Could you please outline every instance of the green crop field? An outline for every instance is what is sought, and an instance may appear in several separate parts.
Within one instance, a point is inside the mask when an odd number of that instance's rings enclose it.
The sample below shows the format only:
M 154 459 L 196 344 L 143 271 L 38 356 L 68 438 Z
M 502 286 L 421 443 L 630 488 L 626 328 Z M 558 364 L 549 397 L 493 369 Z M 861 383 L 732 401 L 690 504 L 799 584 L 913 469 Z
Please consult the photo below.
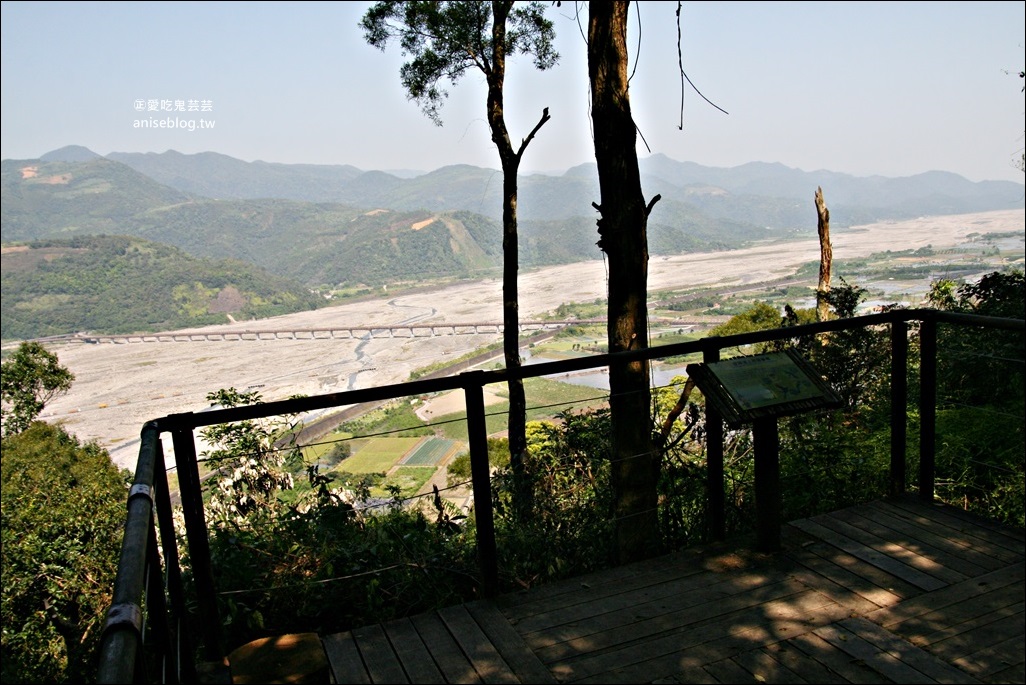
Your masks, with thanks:
M 434 466 L 452 450 L 456 444 L 456 441 L 438 438 L 431 438 L 411 452 L 403 459 L 402 464 L 405 466 Z
M 377 437 L 369 440 L 350 457 L 346 459 L 340 464 L 339 469 L 350 473 L 379 473 L 386 472 L 425 438 L 419 437 Z
M 608 395 L 605 391 L 587 387 L 574 385 L 544 378 L 532 378 L 524 380 L 528 407 L 527 420 L 541 420 L 552 417 L 560 411 L 570 409 L 579 409 L 604 403 Z M 447 438 L 462 441 L 467 441 L 466 420 L 443 423 L 455 419 L 465 419 L 466 411 L 437 417 L 433 420 Z M 487 433 L 492 434 L 506 429 L 509 406 L 508 401 L 485 407 Z

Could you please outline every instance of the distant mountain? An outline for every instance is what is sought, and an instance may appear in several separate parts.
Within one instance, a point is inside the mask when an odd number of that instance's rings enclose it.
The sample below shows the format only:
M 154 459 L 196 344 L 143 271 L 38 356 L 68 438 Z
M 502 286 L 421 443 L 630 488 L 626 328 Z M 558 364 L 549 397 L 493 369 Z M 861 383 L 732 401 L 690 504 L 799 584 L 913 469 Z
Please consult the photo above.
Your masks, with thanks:
M 815 226 L 816 217 L 812 198 L 817 187 L 822 187 L 835 226 L 847 226 L 887 219 L 896 220 L 921 216 L 957 214 L 1024 207 L 1023 185 L 1002 181 L 972 182 L 953 173 L 933 171 L 902 178 L 858 177 L 824 170 L 809 172 L 789 168 L 781 164 L 751 163 L 729 169 L 710 168 L 687 162 L 678 162 L 663 155 L 654 155 L 640 162 L 646 192 L 685 192 L 689 202 L 710 215 L 777 227 L 794 226 L 797 220 Z M 777 203 L 764 202 L 772 197 Z
M 55 161 L 64 162 L 85 162 L 102 158 L 102 156 L 85 147 L 76 145 L 69 145 L 45 154 L 39 159 L 49 162 Z
M 661 194 L 664 199 L 690 204 L 709 217 L 787 231 L 814 231 L 816 220 L 813 197 L 817 187 L 822 187 L 835 225 L 840 227 L 872 221 L 1024 207 L 1023 185 L 995 180 L 976 183 L 947 172 L 929 172 L 905 178 L 859 177 L 823 170 L 807 172 L 777 164 L 753 163 L 727 169 L 676 161 L 658 153 L 640 161 L 646 196 Z M 116 153 L 108 156 L 177 189 L 210 197 L 243 199 L 272 198 L 343 203 L 361 207 L 435 211 L 466 210 L 501 219 L 501 172 L 467 165 L 448 166 L 409 178 L 378 171 L 361 171 L 351 166 L 323 166 L 250 163 L 211 153 L 184 155 L 171 151 L 160 154 Z M 547 222 L 572 218 L 595 218 L 591 203 L 600 197 L 594 163 L 571 168 L 561 176 L 531 174 L 520 177 L 518 215 L 521 220 Z
M 3 160 L 0 164 L 0 220 L 3 241 L 27 240 L 73 233 L 106 234 L 135 233 L 125 229 L 141 215 L 158 207 L 167 207 L 192 201 L 192 196 L 164 185 L 124 165 L 101 157 L 85 161 L 77 162 L 30 160 Z
M 85 331 L 124 333 L 165 330 L 227 322 L 230 315 L 239 320 L 259 318 L 313 309 L 326 303 L 300 284 L 272 275 L 250 264 L 232 260 L 217 261 L 195 258 L 176 248 L 126 236 L 81 236 L 68 239 L 38 241 L 16 246 L 6 246 L 0 253 L 0 281 L 2 288 L 0 335 L 4 339 L 23 339 Z
M 482 192 L 478 184 L 483 169 L 467 166 L 448 167 L 408 180 L 380 172 L 362 172 L 347 186 L 369 202 L 364 206 L 279 199 L 210 199 L 169 188 L 119 162 L 102 158 L 80 163 L 6 160 L 2 164 L 2 238 L 5 242 L 100 234 L 136 236 L 173 245 L 201 257 L 242 260 L 324 291 L 339 284 L 368 284 L 483 275 L 496 272 L 501 264 L 501 226 L 498 219 L 468 210 L 444 210 L 451 197 Z M 650 243 L 654 250 L 670 253 L 692 250 L 732 248 L 765 236 L 765 230 L 742 222 L 709 218 L 692 206 L 669 200 L 650 226 Z M 564 211 L 549 219 L 520 221 L 520 263 L 526 267 L 597 259 L 594 209 L 588 207 L 589 215 L 580 216 Z M 532 188 L 546 198 L 558 190 L 539 183 Z M 215 155 L 214 162 L 231 166 L 233 160 Z M 502 186 L 495 172 L 489 172 L 493 185 Z M 426 209 L 423 198 L 437 196 Z
M 107 158 L 124 164 L 160 183 L 187 193 L 215 199 L 287 199 L 318 202 L 345 202 L 337 190 L 365 172 L 348 165 L 331 166 L 298 164 L 290 165 L 258 161 L 246 162 L 221 154 L 210 152 L 188 155 L 172 151 L 161 153 L 110 153 Z

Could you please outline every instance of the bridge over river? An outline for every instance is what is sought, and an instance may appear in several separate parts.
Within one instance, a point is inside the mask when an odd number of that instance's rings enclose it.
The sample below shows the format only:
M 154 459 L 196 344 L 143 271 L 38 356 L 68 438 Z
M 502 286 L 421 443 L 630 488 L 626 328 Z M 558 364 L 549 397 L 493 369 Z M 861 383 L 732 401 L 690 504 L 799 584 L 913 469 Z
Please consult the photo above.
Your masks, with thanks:
M 455 335 L 502 334 L 504 327 L 503 323 L 485 322 L 435 323 L 418 322 L 419 323 L 364 326 L 341 326 L 296 328 L 186 330 L 152 333 L 112 334 L 80 333 L 36 339 L 41 343 L 73 343 L 100 344 L 157 343 L 243 341 L 359 339 L 388 338 L 426 338 Z M 730 316 L 701 316 L 670 320 L 650 320 L 650 329 L 711 327 L 729 320 Z M 589 319 L 520 321 L 519 326 L 521 332 L 558 330 L 575 325 L 605 324 L 605 318 Z

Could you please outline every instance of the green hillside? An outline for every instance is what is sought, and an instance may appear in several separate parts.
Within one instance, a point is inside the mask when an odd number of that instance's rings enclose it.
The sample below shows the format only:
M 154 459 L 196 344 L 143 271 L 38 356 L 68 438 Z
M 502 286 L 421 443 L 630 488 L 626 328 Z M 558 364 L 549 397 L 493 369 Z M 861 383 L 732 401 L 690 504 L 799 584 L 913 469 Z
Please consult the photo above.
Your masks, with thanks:
M 124 229 L 137 215 L 157 207 L 167 207 L 189 202 L 192 198 L 186 194 L 163 185 L 122 164 L 100 158 L 83 162 L 46 162 L 39 160 L 4 160 L 0 166 L 0 218 L 2 222 L 2 240 L 6 242 L 85 234 L 116 234 L 130 232 Z
M 84 331 L 121 333 L 164 330 L 227 322 L 230 316 L 240 320 L 265 317 L 313 309 L 326 301 L 302 286 L 240 261 L 197 259 L 176 248 L 136 238 L 117 236 L 83 236 L 18 244 L 4 244 L 0 254 L 0 282 L 2 286 L 2 339 L 22 339 Z
M 351 194 L 360 204 L 321 203 L 295 199 L 209 199 L 172 189 L 119 162 L 100 158 L 83 161 L 6 160 L 2 169 L 2 241 L 24 241 L 101 234 L 134 236 L 177 247 L 197 257 L 240 260 L 318 290 L 405 282 L 473 277 L 498 273 L 502 262 L 500 200 L 501 183 L 495 172 L 464 165 L 447 167 L 407 181 L 379 172 L 345 175 L 336 175 L 340 195 Z M 553 178 L 534 175 L 522 179 L 519 264 L 526 268 L 602 258 L 596 244 L 595 216 L 587 200 L 591 181 L 569 175 L 556 184 Z M 651 249 L 660 254 L 739 247 L 750 240 L 765 238 L 764 230 L 739 220 L 711 218 L 695 207 L 666 196 L 650 221 Z M 238 166 L 257 190 L 280 180 L 279 191 L 295 194 L 302 180 L 321 174 L 309 191 L 331 179 L 323 169 L 302 167 L 305 175 L 287 176 L 288 165 L 274 166 L 274 172 L 217 155 L 191 156 L 145 156 L 147 163 L 165 162 L 165 176 L 186 173 L 185 161 L 198 163 L 220 183 Z

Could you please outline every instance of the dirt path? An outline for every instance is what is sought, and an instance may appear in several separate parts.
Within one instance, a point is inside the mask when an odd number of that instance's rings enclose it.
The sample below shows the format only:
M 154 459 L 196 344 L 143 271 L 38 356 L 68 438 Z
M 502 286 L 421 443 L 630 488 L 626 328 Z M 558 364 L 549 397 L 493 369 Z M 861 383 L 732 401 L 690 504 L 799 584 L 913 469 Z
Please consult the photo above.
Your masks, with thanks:
M 61 362 L 77 376 L 71 392 L 49 404 L 42 419 L 62 422 L 82 440 L 94 440 L 110 450 L 116 464 L 134 468 L 139 432 L 145 422 L 168 414 L 206 409 L 206 393 L 226 387 L 258 390 L 266 401 L 297 394 L 318 394 L 405 381 L 411 371 L 498 340 L 496 333 L 411 339 L 335 340 L 296 340 L 89 345 L 79 343 L 53 346 Z M 388 324 L 416 319 L 427 322 L 495 321 L 501 318 L 501 280 L 492 279 L 455 285 L 444 289 L 361 302 L 280 317 L 261 323 L 261 327 L 300 328 L 316 326 Z M 802 264 L 819 259 L 819 243 L 815 238 L 733 251 L 650 258 L 649 290 L 762 282 L 786 277 Z M 930 245 L 936 249 L 958 245 L 971 233 L 1024 231 L 1022 210 L 883 223 L 835 231 L 833 238 L 835 259 L 861 258 L 879 251 L 913 249 Z M 593 301 L 606 295 L 605 268 L 602 260 L 522 272 L 519 285 L 521 317 L 536 318 L 564 303 Z M 252 327 L 253 321 L 209 327 L 213 330 L 236 330 Z

